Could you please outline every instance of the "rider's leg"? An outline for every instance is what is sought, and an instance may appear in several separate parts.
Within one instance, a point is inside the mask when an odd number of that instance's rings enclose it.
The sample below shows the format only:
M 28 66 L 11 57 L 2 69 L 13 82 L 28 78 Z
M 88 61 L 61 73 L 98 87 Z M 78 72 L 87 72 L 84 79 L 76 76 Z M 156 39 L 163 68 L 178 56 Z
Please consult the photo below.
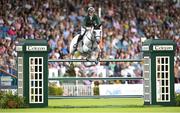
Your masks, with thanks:
M 77 42 L 78 43 L 74 44 L 74 48 L 77 49 L 79 42 L 83 39 L 83 35 L 80 35 L 78 38 Z

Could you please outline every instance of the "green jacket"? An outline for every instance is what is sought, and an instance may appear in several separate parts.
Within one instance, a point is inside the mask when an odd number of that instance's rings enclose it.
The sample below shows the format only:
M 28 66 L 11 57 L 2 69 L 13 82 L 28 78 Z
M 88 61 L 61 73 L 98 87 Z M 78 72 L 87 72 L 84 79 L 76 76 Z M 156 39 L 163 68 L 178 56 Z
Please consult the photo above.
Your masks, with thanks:
M 87 27 L 91 27 L 92 25 L 94 26 L 98 26 L 102 23 L 101 22 L 98 16 L 97 15 L 93 15 L 92 19 L 89 18 L 91 17 L 87 15 L 87 17 L 86 15 L 83 22 L 83 26 Z

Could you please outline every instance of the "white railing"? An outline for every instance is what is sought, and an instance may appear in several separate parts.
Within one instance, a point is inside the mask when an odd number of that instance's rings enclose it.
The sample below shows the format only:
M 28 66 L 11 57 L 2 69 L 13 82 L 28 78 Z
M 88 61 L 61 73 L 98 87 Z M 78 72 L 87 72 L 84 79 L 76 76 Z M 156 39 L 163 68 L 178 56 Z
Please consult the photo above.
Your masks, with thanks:
M 92 96 L 93 94 L 93 89 L 91 85 L 63 85 L 61 86 L 64 90 L 63 96 Z

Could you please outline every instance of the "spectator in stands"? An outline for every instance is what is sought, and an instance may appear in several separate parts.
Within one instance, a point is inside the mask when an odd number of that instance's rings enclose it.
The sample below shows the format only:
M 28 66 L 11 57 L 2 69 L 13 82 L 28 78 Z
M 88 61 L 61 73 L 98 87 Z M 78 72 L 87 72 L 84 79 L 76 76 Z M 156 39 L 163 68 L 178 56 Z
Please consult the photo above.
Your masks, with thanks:
M 178 60 L 175 62 L 174 71 L 175 79 L 175 83 L 180 83 L 180 62 Z
M 1 41 L 0 46 L 0 56 L 4 56 L 3 55 L 6 49 L 3 43 Z M 2 38 L 1 40 L 3 40 Z
M 114 68 L 114 77 L 121 77 L 122 75 L 121 74 L 122 66 L 121 68 L 121 63 L 120 62 L 116 62 L 116 64 Z

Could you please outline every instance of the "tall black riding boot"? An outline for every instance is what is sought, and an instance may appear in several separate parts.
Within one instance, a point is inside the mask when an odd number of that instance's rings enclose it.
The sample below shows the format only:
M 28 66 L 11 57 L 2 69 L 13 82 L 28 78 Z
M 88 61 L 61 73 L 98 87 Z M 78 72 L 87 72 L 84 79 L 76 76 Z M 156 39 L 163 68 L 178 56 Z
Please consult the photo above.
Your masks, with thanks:
M 83 37 L 81 34 L 78 38 L 76 45 L 75 43 L 73 47 L 75 48 L 75 52 L 76 51 L 79 43 L 82 39 Z

